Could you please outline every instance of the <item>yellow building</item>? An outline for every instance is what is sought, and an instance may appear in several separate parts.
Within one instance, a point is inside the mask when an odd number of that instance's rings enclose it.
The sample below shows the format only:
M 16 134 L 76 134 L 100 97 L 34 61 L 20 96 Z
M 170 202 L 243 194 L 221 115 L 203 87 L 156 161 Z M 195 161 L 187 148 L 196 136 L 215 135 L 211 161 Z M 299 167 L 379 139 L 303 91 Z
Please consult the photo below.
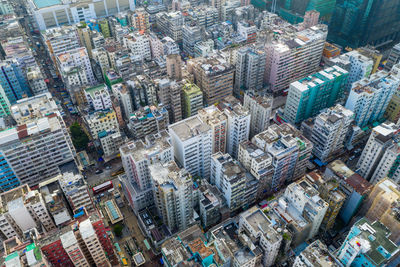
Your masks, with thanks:
M 367 47 L 363 47 L 356 49 L 363 55 L 369 57 L 372 59 L 373 59 L 374 63 L 373 68 L 371 74 L 375 73 L 377 71 L 382 59 L 382 54 L 377 50 L 373 48 L 375 47 L 365 46 Z
M 389 103 L 385 112 L 385 118 L 395 123 L 400 119 L 400 88 L 396 90 L 397 91 L 393 94 L 392 98 Z
M 398 189 L 398 185 L 390 179 L 386 178 L 376 184 L 373 188 L 369 196 L 365 205 L 368 210 L 366 216 L 370 221 L 375 221 L 380 219 L 387 211 L 391 209 L 392 205 L 398 201 L 400 201 L 400 193 Z
M 104 131 L 108 132 L 119 128 L 119 126 L 116 113 L 113 109 L 108 109 L 110 110 L 99 111 L 86 115 L 84 118 L 85 123 L 87 126 L 93 139 L 97 139 L 100 132 Z

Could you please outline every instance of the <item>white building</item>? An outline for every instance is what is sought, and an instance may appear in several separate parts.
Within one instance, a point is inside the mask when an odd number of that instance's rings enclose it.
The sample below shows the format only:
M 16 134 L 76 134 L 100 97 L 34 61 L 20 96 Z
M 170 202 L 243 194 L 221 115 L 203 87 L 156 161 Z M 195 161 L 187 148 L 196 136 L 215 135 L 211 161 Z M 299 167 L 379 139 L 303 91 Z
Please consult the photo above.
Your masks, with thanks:
M 105 72 L 110 69 L 111 66 L 107 51 L 102 47 L 91 50 L 93 51 L 92 52 L 92 56 L 94 60 L 100 67 L 102 71 L 103 76 Z
M 48 88 L 46 84 L 45 79 L 42 74 L 40 68 L 37 66 L 33 67 L 29 67 L 26 73 L 27 79 L 30 87 L 33 94 L 36 95 L 42 94 L 48 92 Z
M 151 60 L 151 50 L 149 38 L 147 34 L 142 34 L 138 32 L 134 32 L 124 36 L 123 39 L 123 43 L 124 47 L 128 48 L 131 54 L 132 55 L 138 57 L 142 59 Z
M 112 90 L 113 94 L 118 100 L 121 106 L 124 113 L 125 119 L 129 119 L 131 114 L 134 112 L 133 107 L 131 96 L 131 95 L 126 85 L 122 83 L 119 83 L 112 85 Z
M 40 31 L 48 28 L 57 27 L 66 24 L 76 24 L 82 21 L 90 21 L 88 20 L 114 15 L 120 12 L 131 10 L 132 12 L 135 8 L 135 0 L 120 0 L 100 1 L 90 0 L 85 2 L 68 0 L 66 1 L 47 1 L 29 0 L 27 7 L 31 13 Z
M 168 140 L 168 133 L 164 131 L 157 134 L 146 136 L 146 143 L 140 140 L 136 141 L 132 141 L 120 147 L 121 160 L 125 171 L 125 175 L 121 180 L 129 202 L 134 211 L 136 212 L 150 205 L 154 204 L 153 188 L 153 184 L 150 173 L 149 166 L 158 162 L 165 163 L 172 161 L 174 157 L 173 149 Z
M 223 195 L 226 201 L 230 211 L 235 211 L 242 207 L 245 204 L 252 204 L 250 203 L 246 203 L 245 197 L 246 191 L 246 174 L 245 170 L 238 165 L 238 162 L 234 161 L 229 154 L 223 154 L 220 152 L 212 155 L 211 162 L 211 172 L 210 183 L 216 185 Z
M 105 157 L 109 158 L 110 157 L 115 156 L 119 153 L 119 149 L 123 144 L 125 140 L 124 137 L 118 129 L 115 130 L 109 131 L 108 132 L 104 131 L 99 133 L 98 136 L 100 143 L 102 149 Z
M 319 195 L 318 191 L 314 188 L 311 182 L 306 178 L 301 179 L 288 185 L 283 195 L 284 200 L 300 213 L 304 218 L 311 226 L 310 233 L 309 231 L 308 239 L 312 238 L 318 233 L 319 229 L 329 205 L 329 204 L 322 199 Z
M 245 92 L 243 106 L 250 111 L 251 118 L 250 127 L 250 138 L 263 131 L 267 129 L 270 124 L 271 117 L 272 113 L 273 102 L 273 98 L 268 96 L 259 95 L 254 91 L 250 90 Z
M 385 65 L 385 69 L 388 71 L 390 71 L 395 64 L 400 63 L 400 43 L 397 43 L 391 50 L 389 56 Z
M 0 196 L 0 204 L 2 208 L 0 215 L 0 218 L 2 222 L 0 226 L 0 231 L 2 234 L 2 238 L 4 237 L 7 239 L 16 236 L 20 238 L 24 237 L 23 233 L 35 227 L 39 231 L 49 232 L 55 229 L 56 227 L 48 211 L 47 211 L 45 203 L 41 195 L 37 190 L 31 191 L 28 185 L 25 184 L 3 193 Z
M 91 107 L 96 111 L 109 109 L 112 107 L 112 103 L 110 95 L 108 91 L 108 87 L 104 84 L 101 84 L 96 86 L 87 88 L 84 91 L 86 99 L 86 100 Z
M 182 231 L 186 229 L 194 223 L 193 216 L 194 197 L 192 176 L 184 169 L 179 168 L 175 162 L 172 161 L 164 164 L 158 163 L 149 166 L 154 185 L 154 201 L 161 217 L 165 225 L 167 225 L 171 231 L 177 230 Z
M 60 237 L 61 242 L 64 249 L 69 256 L 74 266 L 88 267 L 90 266 L 75 235 L 73 231 L 68 231 L 68 232 L 62 234 Z
M 112 131 L 119 129 L 119 125 L 116 113 L 114 110 L 110 109 L 111 110 L 103 110 L 94 112 L 87 115 L 84 118 L 85 123 L 89 130 L 89 131 L 93 138 L 98 138 L 99 133 Z
M 237 158 L 238 151 L 240 143 L 249 139 L 250 130 L 250 126 L 251 116 L 249 110 L 241 105 L 237 100 L 237 102 L 231 99 L 236 99 L 232 96 L 225 99 L 225 106 L 223 110 L 224 113 L 227 117 L 227 136 L 226 149 L 227 153 L 231 155 L 235 158 Z
M 393 154 L 392 148 L 387 149 L 393 145 L 397 146 L 393 138 L 398 128 L 394 123 L 384 123 L 380 125 L 375 127 L 374 127 L 366 145 L 357 164 L 358 173 L 367 180 L 376 183 L 387 175 L 392 167 L 392 164 L 388 163 L 394 163 Z M 394 146 L 393 149 L 397 149 Z M 382 169 L 378 169 L 379 166 Z
M 226 139 L 227 119 L 226 115 L 215 106 L 210 106 L 199 110 L 197 115 L 200 120 L 209 125 L 211 129 L 212 139 L 212 154 L 219 152 L 225 153 L 226 149 Z
M 334 256 L 330 254 L 330 253 L 326 245 L 319 240 L 317 240 L 312 243 L 296 257 L 292 267 L 323 267 L 327 266 L 336 267 L 342 266 L 336 261 Z
M 360 127 L 364 127 L 382 118 L 392 96 L 399 86 L 400 82 L 399 76 L 389 72 L 381 71 L 371 75 L 369 79 L 363 79 L 354 83 L 351 90 L 345 106 L 348 109 L 354 112 L 355 116 L 354 121 Z
M 334 153 L 338 152 L 343 148 L 345 139 L 348 132 L 350 128 L 349 128 L 353 120 L 354 115 L 353 111 L 348 110 L 339 104 L 326 110 L 321 113 L 316 117 L 312 126 L 312 131 L 311 135 L 310 140 L 313 144 L 313 154 L 323 162 L 325 162 L 333 157 Z
M 338 66 L 348 71 L 349 73 L 347 82 L 346 87 L 346 91 L 349 92 L 351 88 L 353 83 L 365 78 L 369 78 L 370 75 L 373 69 L 374 64 L 374 60 L 366 56 L 355 50 L 346 53 L 334 58 L 328 60 L 327 64 L 331 66 Z
M 174 158 L 193 176 L 199 176 L 207 179 L 210 175 L 210 165 L 212 150 L 212 135 L 210 126 L 201 121 L 198 117 L 194 116 L 168 126 L 172 144 L 174 151 Z
M 89 194 L 88 187 L 86 183 L 83 178 L 83 176 L 79 174 L 75 174 L 71 172 L 66 172 L 58 176 L 58 181 L 62 190 L 68 201 L 71 207 L 74 211 L 82 207 L 86 208 L 86 211 L 90 213 L 90 212 L 94 211 L 93 201 Z
M 267 267 L 275 265 L 274 264 L 279 251 L 282 240 L 282 234 L 273 228 L 273 224 L 263 212 L 255 206 L 242 213 L 239 216 L 239 232 L 245 232 L 246 235 L 249 236 L 253 243 L 257 243 L 258 242 L 264 253 L 263 258 L 263 266 Z
M 87 52 L 86 48 L 82 47 L 80 48 L 73 49 L 58 55 L 56 57 L 57 66 L 60 72 L 61 77 L 67 89 L 71 90 L 78 87 L 90 85 L 94 85 L 96 82 Z

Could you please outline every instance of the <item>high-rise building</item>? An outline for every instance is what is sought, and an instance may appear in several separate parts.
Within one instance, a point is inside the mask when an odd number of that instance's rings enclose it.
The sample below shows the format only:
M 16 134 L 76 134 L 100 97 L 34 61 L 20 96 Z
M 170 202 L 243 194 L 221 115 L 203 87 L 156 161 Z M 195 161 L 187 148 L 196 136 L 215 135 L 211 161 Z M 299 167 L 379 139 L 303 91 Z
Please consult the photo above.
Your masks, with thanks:
M 270 87 L 273 92 L 280 92 L 288 88 L 290 83 L 307 76 L 317 71 L 322 55 L 327 34 L 327 26 L 320 24 L 313 27 L 293 33 L 292 30 L 278 26 L 282 34 L 279 34 L 273 41 L 267 42 L 265 46 L 267 59 L 266 60 L 265 82 L 269 83 Z
M 336 1 L 332 0 L 308 0 L 304 1 L 296 0 L 286 0 L 281 2 L 282 4 L 279 10 L 279 15 L 285 19 L 292 23 L 297 23 L 302 21 L 307 11 L 317 11 L 320 15 L 321 19 L 325 22 L 329 22 L 334 12 L 335 8 Z
M 359 47 L 367 45 L 372 45 L 378 48 L 400 40 L 399 29 L 400 31 L 400 19 L 396 13 L 400 5 L 398 1 L 394 0 L 386 1 L 383 5 L 380 1 L 354 0 L 342 0 L 336 2 L 336 7 L 329 25 L 329 35 L 328 39 L 338 44 L 343 47 Z M 388 25 L 395 25 L 393 26 L 388 29 Z M 386 19 L 380 19 L 384 17 Z
M 4 92 L 7 97 L 10 104 L 14 104 L 18 100 L 26 97 L 33 96 L 28 86 L 28 82 L 20 65 L 14 58 L 10 60 L 5 60 L 0 63 L 0 84 Z
M 188 61 L 188 71 L 194 74 L 194 79 L 195 83 L 199 86 L 203 93 L 205 102 L 209 105 L 215 104 L 222 100 L 227 96 L 232 95 L 233 85 L 234 67 L 226 63 L 223 59 L 219 58 L 196 58 Z
M 229 154 L 223 154 L 220 152 L 212 155 L 211 162 L 211 172 L 210 183 L 216 185 L 223 195 L 231 212 L 235 212 L 246 204 L 252 204 L 250 203 L 246 203 L 245 194 L 246 196 L 246 171 L 240 166 L 238 162 L 233 159 Z
M 203 94 L 199 87 L 195 84 L 191 83 L 185 83 L 182 88 L 182 98 L 184 118 L 187 118 L 193 116 L 197 114 L 199 110 L 203 108 Z
M 270 124 L 271 117 L 272 113 L 273 102 L 273 98 L 270 96 L 260 94 L 256 91 L 250 90 L 245 92 L 243 106 L 249 110 L 251 115 L 250 130 L 250 138 L 259 133 L 267 129 Z
M 111 66 L 107 51 L 102 47 L 91 50 L 93 51 L 92 52 L 92 57 L 95 62 L 100 66 L 103 76 L 105 75 L 106 71 L 110 69 Z
M 116 112 L 112 109 L 107 109 L 109 110 L 104 110 L 93 112 L 95 113 L 90 113 L 84 116 L 83 119 L 92 137 L 92 138 L 97 139 L 100 132 L 106 132 L 114 130 L 119 129 L 119 125 Z
M 153 188 L 153 184 L 150 173 L 149 166 L 158 162 L 165 163 L 172 161 L 174 156 L 174 151 L 168 140 L 168 133 L 165 131 L 157 134 L 147 136 L 144 143 L 142 140 L 135 141 L 131 141 L 120 147 L 121 160 L 126 174 L 121 178 L 124 191 L 130 205 L 135 212 L 135 213 L 144 208 L 154 204 Z
M 342 266 L 338 262 L 336 258 L 330 252 L 325 244 L 319 240 L 316 240 L 306 247 L 306 249 L 301 252 L 300 255 L 296 256 L 295 260 L 292 267 L 316 267 L 316 266 L 320 267 L 325 266 L 338 267 Z
M 31 13 L 36 23 L 39 30 L 44 30 L 48 28 L 58 27 L 67 24 L 76 24 L 82 21 L 88 21 L 102 17 L 115 15 L 120 12 L 131 10 L 132 12 L 135 8 L 135 1 L 131 0 L 123 1 L 112 0 L 108 2 L 102 2 L 100 3 L 92 0 L 88 1 L 82 6 L 75 2 L 48 2 L 44 3 L 31 0 L 27 2 L 27 8 Z
M 337 103 L 342 99 L 348 75 L 347 71 L 337 66 L 330 67 L 307 77 L 291 83 L 284 111 L 284 116 L 290 123 L 299 124 L 304 120 L 317 115 L 322 109 L 331 107 Z
M 115 84 L 111 87 L 114 97 L 119 100 L 118 101 L 123 111 L 125 119 L 129 119 L 131 114 L 133 113 L 133 108 L 131 96 L 126 84 L 122 83 L 117 83 L 119 84 Z
M 263 266 L 270 267 L 268 266 L 273 266 L 278 255 L 281 244 L 283 239 L 281 234 L 273 228 L 273 224 L 269 218 L 258 208 L 255 206 L 243 212 L 239 216 L 239 231 L 244 233 L 250 238 L 252 242 L 259 243 L 263 251 Z
M 339 104 L 320 113 L 314 120 L 313 125 L 306 125 L 312 129 L 309 139 L 313 144 L 313 155 L 315 156 L 323 162 L 327 162 L 334 157 L 336 153 L 340 152 L 344 146 L 345 139 L 354 116 L 353 112 L 344 108 L 344 107 Z M 308 123 L 303 121 L 303 125 Z
M 184 25 L 182 29 L 182 38 L 183 52 L 188 56 L 193 57 L 194 55 L 194 48 L 195 44 L 201 41 L 202 41 L 202 29 L 198 26 L 194 26 Z
M 45 79 L 39 67 L 35 65 L 35 67 L 29 67 L 26 73 L 28 83 L 33 95 L 37 95 L 42 94 L 48 92 L 48 88 L 46 84 Z
M 201 225 L 205 228 L 213 227 L 218 223 L 229 217 L 229 210 L 226 204 L 225 199 L 222 194 L 219 190 L 215 185 L 211 185 L 205 180 L 203 180 L 199 189 L 199 205 Z
M 392 209 L 392 205 L 400 201 L 400 189 L 399 185 L 390 179 L 387 178 L 382 180 L 375 184 L 368 197 L 364 205 L 367 210 L 366 216 L 370 221 L 374 221 L 378 220 L 379 221 L 383 214 L 387 211 Z
M 273 173 L 271 181 L 271 187 L 274 191 L 284 184 L 296 179 L 301 178 L 304 174 L 306 170 L 306 165 L 310 157 L 313 146 L 311 142 L 304 137 L 301 132 L 289 124 L 283 124 L 279 125 L 270 125 L 267 130 L 258 134 L 252 138 L 252 142 L 263 151 L 268 153 L 272 158 Z
M 159 102 L 163 104 L 163 105 L 168 111 L 170 122 L 177 122 L 182 120 L 182 113 L 181 90 L 181 85 L 174 81 L 167 79 L 162 79 L 157 81 L 158 87 L 157 94 Z
M 145 10 L 144 8 L 139 8 L 135 10 L 131 17 L 132 25 L 132 26 L 139 31 L 143 31 L 145 32 L 149 31 L 150 27 L 149 20 L 149 15 Z
M 3 240 L 16 236 L 20 238 L 23 237 L 24 233 L 30 229 L 35 228 L 39 231 L 47 233 L 57 228 L 56 227 L 47 209 L 41 194 L 36 190 L 31 190 L 27 184 L 24 184 L 1 194 L 0 198 L 2 209 L 0 216 L 3 222 L 0 228 Z
M 150 134 L 154 134 L 162 131 L 166 129 L 169 123 L 169 119 L 168 112 L 164 107 L 159 105 L 160 106 L 146 106 L 138 110 L 131 114 L 129 119 L 128 128 L 134 139 L 140 139 Z
M 391 208 L 386 210 L 383 215 L 379 218 L 379 221 L 386 226 L 390 230 L 391 234 L 389 237 L 394 243 L 398 244 L 400 241 L 400 222 L 399 218 L 400 214 L 400 201 L 397 201 L 391 205 Z
M 87 103 L 96 111 L 110 109 L 112 106 L 111 97 L 108 90 L 107 86 L 105 84 L 102 84 L 92 87 L 85 88 L 84 91 Z
M 6 117 L 6 116 L 10 115 L 10 103 L 6 94 L 5 93 L 5 92 L 1 85 L 0 86 L 0 118 Z
M 317 172 L 312 172 L 307 174 L 309 178 L 314 184 L 318 191 L 321 198 L 329 205 L 321 225 L 321 228 L 327 231 L 333 227 L 340 210 L 344 203 L 346 199 L 346 195 L 339 190 L 340 182 L 332 176 L 328 177 L 324 177 L 324 176 Z
M 80 208 L 84 207 L 88 213 L 91 213 L 94 209 L 93 201 L 89 194 L 88 187 L 84 180 L 82 175 L 71 172 L 66 172 L 61 175 L 57 176 L 59 184 L 63 193 L 67 199 L 73 211 L 79 210 Z
M 371 177 L 375 182 L 383 178 L 387 175 L 395 160 L 397 153 L 393 155 L 393 151 L 388 151 L 388 149 L 391 145 L 395 145 L 394 149 L 396 150 L 397 145 L 394 141 L 395 134 L 398 129 L 395 124 L 391 123 L 384 123 L 380 125 L 375 127 L 374 127 L 366 145 L 357 164 L 358 173 L 366 179 L 372 182 Z M 384 169 L 382 170 L 376 169 L 380 165 Z M 388 161 L 393 162 L 389 166 Z M 382 161 L 385 164 L 380 164 Z
M 175 42 L 180 43 L 182 42 L 182 30 L 184 23 L 184 18 L 181 12 L 172 12 L 168 13 L 164 12 L 160 12 L 156 14 L 156 19 L 157 25 L 162 32 L 173 39 Z
M 343 243 L 337 252 L 337 258 L 343 266 L 383 266 L 399 251 L 399 247 L 389 239 L 390 232 L 385 225 L 378 221 L 370 222 L 367 218 L 362 218 L 353 225 Z
M 372 72 L 374 64 L 373 58 L 363 55 L 361 52 L 354 50 L 333 58 L 326 60 L 325 61 L 328 66 L 338 66 L 342 68 L 349 72 L 348 78 L 346 86 L 346 92 L 349 92 L 351 88 L 353 83 L 358 81 L 364 78 L 369 78 Z
M 39 103 L 36 107 L 35 102 L 36 97 L 22 102 L 15 107 L 13 111 L 15 115 L 16 120 L 21 122 L 15 127 L 6 130 L 0 133 L 1 144 L 0 149 L 2 160 L 8 168 L 2 169 L 6 175 L 3 185 L 3 190 L 12 184 L 16 185 L 15 177 L 9 173 L 11 169 L 21 184 L 29 183 L 29 186 L 33 186 L 60 173 L 59 166 L 63 164 L 74 160 L 75 150 L 65 125 L 60 115 L 52 110 L 47 113 L 41 114 L 41 110 L 47 111 L 45 102 Z M 23 122 L 23 116 L 31 118 Z M 18 153 L 18 158 L 14 155 Z
M 374 74 L 368 79 L 364 79 L 354 83 L 351 90 L 345 106 L 348 109 L 354 112 L 355 116 L 354 121 L 360 127 L 364 127 L 382 118 L 392 96 L 399 86 L 400 84 L 400 77 L 399 73 L 396 75 L 383 71 L 381 71 Z
M 151 51 L 149 38 L 147 34 L 139 32 L 133 32 L 123 36 L 122 40 L 124 47 L 126 47 L 129 51 L 131 56 L 134 56 L 143 60 L 151 60 Z
M 159 163 L 149 166 L 150 170 L 150 174 L 153 180 L 154 186 L 154 201 L 161 218 L 162 218 L 164 224 L 167 225 L 170 230 L 174 232 L 177 230 L 181 231 L 186 229 L 194 223 L 193 214 L 194 197 L 192 176 L 184 169 L 179 168 L 175 162 L 171 161 L 162 165 Z
M 235 86 L 234 93 L 235 91 L 235 95 L 240 96 L 240 92 L 247 90 L 257 90 L 262 89 L 263 85 L 266 60 L 266 56 L 264 51 L 255 47 L 244 47 L 239 49 L 236 56 Z
M 72 90 L 79 87 L 87 85 L 94 85 L 96 82 L 87 52 L 86 48 L 83 47 L 70 50 L 67 50 L 67 52 L 58 54 L 56 57 L 57 66 L 60 73 L 62 79 L 65 85 L 68 90 Z
M 181 59 L 179 54 L 168 54 L 166 58 L 166 64 L 167 74 L 170 79 L 178 81 L 182 80 L 182 74 L 181 63 Z
M 374 63 L 374 65 L 371 73 L 373 74 L 374 73 L 378 70 L 378 66 L 379 68 L 383 56 L 382 53 L 373 46 L 369 45 L 368 45 L 361 47 L 357 48 L 357 51 L 361 53 L 361 54 L 370 58 L 373 59 Z
M 353 217 L 358 211 L 363 202 L 367 197 L 369 193 L 372 186 L 370 183 L 361 176 L 353 171 L 348 167 L 343 162 L 339 160 L 335 160 L 328 165 L 323 176 L 327 179 L 332 178 L 339 182 L 339 188 L 342 193 L 346 196 L 345 202 L 340 210 L 339 215 L 342 220 L 347 225 Z
M 393 47 L 390 52 L 389 56 L 385 65 L 385 69 L 388 71 L 390 71 L 394 65 L 400 63 L 400 43 L 399 43 L 394 46 Z
M 242 106 L 240 102 L 233 96 L 229 96 L 222 100 L 220 104 L 221 109 L 227 117 L 226 150 L 232 157 L 236 159 L 238 155 L 239 144 L 245 141 L 249 140 L 250 128 L 251 115 L 248 109 Z
M 226 149 L 227 121 L 227 116 L 215 106 L 211 106 L 206 108 L 198 110 L 198 118 L 203 122 L 209 125 L 211 129 L 212 141 L 212 154 L 219 152 L 225 153 Z
M 211 127 L 196 116 L 194 116 L 168 126 L 172 145 L 174 150 L 174 156 L 180 165 L 184 168 L 193 176 L 199 176 L 208 179 L 210 176 L 210 165 L 212 150 L 212 136 Z

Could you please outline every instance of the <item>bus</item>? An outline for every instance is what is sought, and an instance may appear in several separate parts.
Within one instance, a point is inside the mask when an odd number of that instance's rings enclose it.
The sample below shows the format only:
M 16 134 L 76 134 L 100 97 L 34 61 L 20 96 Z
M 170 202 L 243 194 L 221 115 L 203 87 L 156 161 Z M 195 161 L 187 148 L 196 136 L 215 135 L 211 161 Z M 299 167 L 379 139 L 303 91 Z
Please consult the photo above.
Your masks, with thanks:
M 95 195 L 110 189 L 114 187 L 113 186 L 112 181 L 109 181 L 105 182 L 92 188 L 93 192 L 94 196 Z

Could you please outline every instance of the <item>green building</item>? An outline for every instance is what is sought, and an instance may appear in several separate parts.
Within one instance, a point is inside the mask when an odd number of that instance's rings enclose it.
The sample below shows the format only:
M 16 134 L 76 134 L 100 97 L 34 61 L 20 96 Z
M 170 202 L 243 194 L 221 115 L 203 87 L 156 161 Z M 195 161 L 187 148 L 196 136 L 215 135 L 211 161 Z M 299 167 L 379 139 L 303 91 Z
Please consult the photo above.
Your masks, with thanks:
M 112 85 L 123 82 L 123 80 L 121 76 L 115 71 L 112 69 L 108 69 L 110 70 L 105 71 L 104 76 L 105 82 L 107 86 L 111 89 Z
M 284 118 L 288 121 L 294 124 L 300 124 L 302 121 L 319 114 L 322 109 L 331 107 L 339 102 L 344 95 L 345 86 L 348 78 L 348 72 L 345 70 L 337 66 L 333 66 L 299 80 L 290 84 L 288 95 L 284 111 Z
M 105 18 L 104 20 L 99 21 L 100 30 L 104 37 L 105 38 L 111 37 L 111 34 L 108 22 Z
M 195 84 L 193 83 L 187 83 L 183 86 L 182 90 L 184 111 L 184 117 L 187 118 L 191 116 L 196 115 L 199 109 L 203 108 L 203 94 L 199 87 Z
M 329 22 L 334 12 L 335 8 L 336 0 L 284 0 L 283 5 L 279 10 L 279 15 L 291 23 L 295 24 L 303 21 L 303 17 L 307 11 L 315 10 L 320 13 L 320 19 L 325 22 Z

